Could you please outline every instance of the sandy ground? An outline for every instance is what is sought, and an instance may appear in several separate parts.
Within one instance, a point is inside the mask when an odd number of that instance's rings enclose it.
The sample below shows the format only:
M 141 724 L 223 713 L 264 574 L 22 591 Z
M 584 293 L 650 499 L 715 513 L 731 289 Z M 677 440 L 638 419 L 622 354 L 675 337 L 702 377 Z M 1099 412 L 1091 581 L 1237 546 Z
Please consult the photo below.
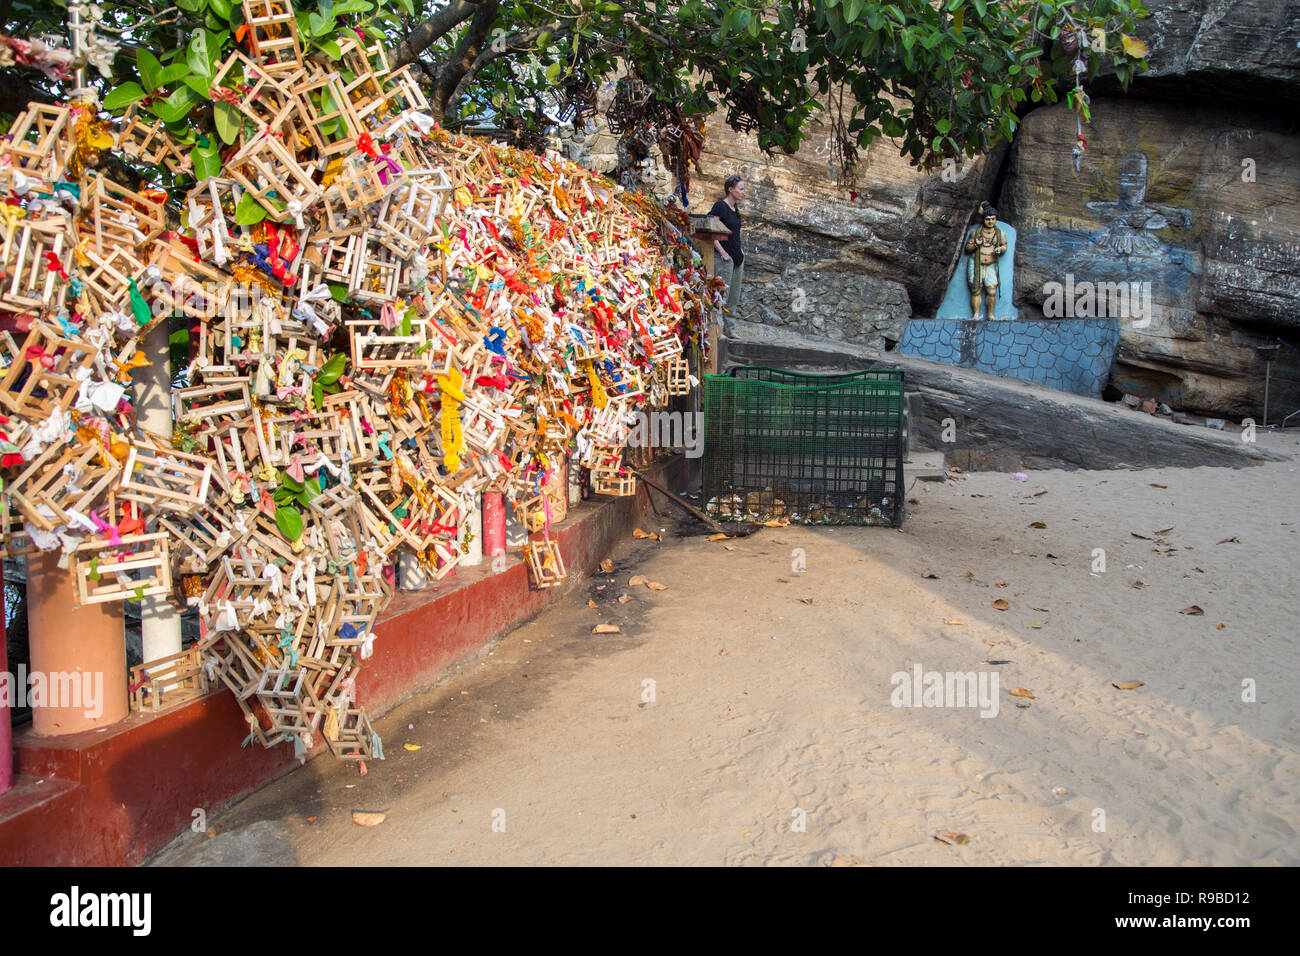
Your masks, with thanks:
M 447 864 L 1300 864 L 1300 734 L 1294 678 L 1299 664 L 1294 609 L 1300 550 L 1300 462 L 1236 470 L 1206 468 L 1116 472 L 1033 472 L 1023 484 L 1004 474 L 975 474 L 945 483 L 916 482 L 903 529 L 766 529 L 748 538 L 712 543 L 666 516 L 664 543 L 629 539 L 615 556 L 616 574 L 594 577 L 435 691 L 412 700 L 379 722 L 388 758 L 360 777 L 355 766 L 321 758 L 210 820 L 217 837 L 186 833 L 156 863 Z M 982 671 L 1000 678 L 996 717 L 968 707 L 893 707 L 891 676 L 920 663 L 925 671 Z M 352 823 L 352 809 L 385 811 L 386 821 L 370 829 Z M 1276 451 L 1300 452 L 1293 434 L 1260 438 Z M 634 573 L 669 586 L 665 591 L 626 586 Z M 940 830 L 968 834 L 959 846 L 937 841 Z M 600 621 L 619 624 L 619 634 L 591 635 Z M 1105 550 L 1105 572 L 1094 572 L 1095 549 Z M 1243 701 L 1243 681 L 1254 681 L 1255 701 Z

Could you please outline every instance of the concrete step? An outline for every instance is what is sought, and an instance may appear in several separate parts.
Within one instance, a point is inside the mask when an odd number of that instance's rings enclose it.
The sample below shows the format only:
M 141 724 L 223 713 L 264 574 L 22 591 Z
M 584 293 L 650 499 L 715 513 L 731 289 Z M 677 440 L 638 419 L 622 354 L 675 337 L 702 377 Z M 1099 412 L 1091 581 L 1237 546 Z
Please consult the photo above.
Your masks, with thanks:
M 913 480 L 941 482 L 947 480 L 947 473 L 942 452 L 924 451 L 914 451 L 906 461 L 904 467 L 905 487 L 910 487 Z

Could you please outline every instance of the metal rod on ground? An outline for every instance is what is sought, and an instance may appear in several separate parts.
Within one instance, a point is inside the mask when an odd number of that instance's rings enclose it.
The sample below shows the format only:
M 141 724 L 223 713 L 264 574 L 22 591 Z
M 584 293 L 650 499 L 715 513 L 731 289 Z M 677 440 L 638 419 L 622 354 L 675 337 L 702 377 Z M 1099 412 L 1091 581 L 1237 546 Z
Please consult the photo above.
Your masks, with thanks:
M 745 536 L 757 530 L 761 525 L 749 522 L 736 522 L 720 523 L 692 505 L 670 490 L 649 477 L 642 471 L 636 468 L 631 468 L 647 485 L 663 494 L 671 501 L 718 533 L 736 536 Z

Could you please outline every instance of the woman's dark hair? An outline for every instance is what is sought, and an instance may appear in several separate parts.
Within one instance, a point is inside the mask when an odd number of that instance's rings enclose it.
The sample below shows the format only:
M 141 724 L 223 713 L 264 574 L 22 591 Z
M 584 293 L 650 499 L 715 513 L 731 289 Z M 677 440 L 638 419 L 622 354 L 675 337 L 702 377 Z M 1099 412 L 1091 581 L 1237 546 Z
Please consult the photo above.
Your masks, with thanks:
M 737 185 L 743 181 L 743 177 L 737 176 L 731 176 L 724 181 L 724 198 L 729 195 L 732 189 Z

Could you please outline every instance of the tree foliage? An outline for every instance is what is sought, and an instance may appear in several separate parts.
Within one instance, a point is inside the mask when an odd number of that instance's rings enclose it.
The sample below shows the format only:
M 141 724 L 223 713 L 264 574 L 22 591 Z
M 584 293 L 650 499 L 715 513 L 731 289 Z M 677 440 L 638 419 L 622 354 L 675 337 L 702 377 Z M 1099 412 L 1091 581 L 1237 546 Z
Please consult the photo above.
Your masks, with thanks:
M 819 110 L 830 117 L 835 155 L 850 168 L 859 149 L 885 136 L 914 162 L 928 167 L 948 157 L 979 154 L 1015 132 L 1018 117 L 1031 103 L 1053 102 L 1074 84 L 1077 68 L 1090 78 L 1100 69 L 1112 71 L 1125 86 L 1144 65 L 1145 48 L 1130 35 L 1136 18 L 1147 15 L 1140 0 L 801 0 L 777 3 L 723 0 L 297 0 L 298 32 L 309 55 L 337 60 L 340 38 L 359 34 L 385 44 L 394 66 L 411 64 L 442 122 L 455 127 L 485 121 L 511 131 L 523 145 L 537 145 L 545 128 L 558 120 L 583 122 L 595 113 L 599 85 L 624 75 L 613 124 L 617 132 L 640 132 L 652 139 L 721 109 L 734 129 L 754 132 L 762 149 L 796 151 Z M 162 8 L 145 0 L 101 0 L 102 29 L 123 44 L 108 79 L 89 71 L 105 108 L 117 114 L 134 102 L 166 121 L 174 136 L 190 147 L 193 172 L 204 176 L 219 168 L 221 144 L 233 141 L 237 118 L 212 81 L 219 63 L 242 43 L 243 10 L 237 0 L 181 0 Z M 63 31 L 64 0 L 0 0 L 0 32 L 21 38 Z M 13 112 L 22 97 L 52 98 L 55 88 L 37 72 L 13 63 L 0 68 L 0 112 Z

